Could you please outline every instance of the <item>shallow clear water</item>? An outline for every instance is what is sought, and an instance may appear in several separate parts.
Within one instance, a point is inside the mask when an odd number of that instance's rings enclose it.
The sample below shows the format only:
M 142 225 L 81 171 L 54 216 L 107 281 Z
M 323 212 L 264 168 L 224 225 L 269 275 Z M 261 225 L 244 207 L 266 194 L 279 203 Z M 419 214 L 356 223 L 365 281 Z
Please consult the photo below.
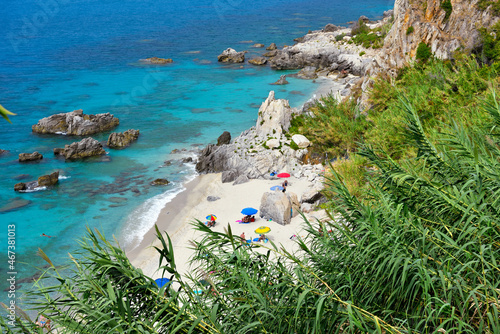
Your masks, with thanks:
M 393 1 L 359 1 L 354 4 L 341 1 L 295 1 L 273 0 L 247 2 L 239 0 L 157 1 L 27 0 L 5 4 L 0 16 L 2 23 L 0 53 L 0 103 L 17 114 L 9 124 L 0 120 L 0 148 L 10 150 L 9 154 L 0 156 L 0 218 L 3 230 L 0 234 L 0 251 L 5 255 L 7 247 L 7 224 L 15 224 L 18 280 L 28 277 L 44 262 L 34 254 L 40 246 L 57 264 L 64 264 L 87 226 L 100 228 L 107 236 L 116 235 L 123 245 L 129 245 L 151 227 L 163 205 L 182 189 L 182 184 L 194 175 L 194 166 L 180 163 L 180 159 L 190 155 L 197 144 L 207 145 L 227 130 L 234 136 L 255 124 L 258 108 L 273 88 L 278 98 L 289 99 L 292 106 L 301 106 L 318 87 L 314 82 L 290 78 L 287 86 L 269 86 L 282 74 L 263 67 L 217 64 L 217 55 L 227 47 L 249 51 L 247 58 L 266 51 L 250 47 L 254 43 L 293 44 L 293 38 L 304 35 L 309 29 L 319 29 L 328 23 L 343 24 L 365 14 L 374 19 L 393 6 Z M 86 114 L 110 112 L 120 119 L 120 126 L 112 131 L 140 129 L 140 139 L 126 150 L 109 150 L 107 159 L 93 159 L 77 162 L 67 162 L 53 156 L 52 149 L 82 139 L 77 137 L 33 134 L 30 127 L 43 117 L 82 108 Z M 13 187 L 16 182 L 33 180 L 58 169 L 63 177 L 53 189 L 29 193 L 15 193 Z M 17 160 L 18 153 L 36 151 L 45 155 L 41 162 L 20 164 Z M 144 65 L 137 60 L 152 56 L 173 58 L 175 63 L 164 66 Z M 163 176 L 172 182 L 166 187 L 149 186 L 150 180 Z M 0 259 L 0 271 L 7 272 L 7 257 Z M 92 136 L 104 142 L 110 132 Z M 184 149 L 180 154 L 171 154 L 172 149 Z M 53 237 L 41 237 L 42 232 Z M 173 164 L 164 166 L 168 159 Z

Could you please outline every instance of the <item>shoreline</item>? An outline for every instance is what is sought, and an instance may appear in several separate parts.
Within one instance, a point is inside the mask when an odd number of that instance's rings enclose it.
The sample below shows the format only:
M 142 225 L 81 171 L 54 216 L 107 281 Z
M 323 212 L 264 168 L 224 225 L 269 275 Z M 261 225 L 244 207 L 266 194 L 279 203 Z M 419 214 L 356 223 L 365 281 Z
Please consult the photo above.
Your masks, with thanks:
M 229 223 L 235 234 L 240 235 L 243 231 L 247 237 L 255 237 L 254 229 L 264 224 L 269 224 L 272 229 L 269 239 L 278 244 L 282 244 L 289 248 L 293 248 L 295 244 L 289 236 L 301 234 L 303 220 L 300 215 L 295 216 L 289 225 L 284 226 L 258 218 L 255 223 L 245 224 L 239 224 L 234 221 L 241 218 L 240 210 L 248 206 L 259 208 L 261 195 L 273 185 L 278 185 L 284 180 L 280 179 L 269 180 L 253 179 L 243 184 L 222 183 L 221 173 L 198 174 L 191 180 L 183 184 L 184 190 L 180 192 L 170 201 L 164 205 L 155 223 L 162 234 L 167 233 L 171 238 L 178 269 L 181 274 L 189 273 L 190 267 L 186 264 L 193 253 L 190 241 L 194 239 L 201 234 L 193 229 L 191 224 L 198 218 L 202 222 L 207 214 L 214 214 L 222 219 L 217 220 L 215 230 L 222 233 Z M 142 240 L 137 244 L 125 248 L 125 252 L 133 265 L 139 268 L 147 275 L 154 278 L 162 274 L 157 272 L 159 261 L 158 252 L 153 248 L 162 246 L 156 236 L 156 232 L 153 226 L 142 236 Z M 315 99 L 336 89 L 340 84 L 332 78 L 320 77 L 321 82 L 319 86 L 307 101 Z M 311 183 L 304 179 L 300 179 L 289 178 L 291 185 L 289 193 L 296 193 L 299 199 L 303 193 L 307 191 Z M 321 219 L 325 215 L 321 209 L 305 215 L 311 219 Z M 238 194 L 253 194 L 243 196 L 253 203 L 246 204 L 239 198 Z M 219 200 L 212 202 L 207 201 L 207 196 L 219 196 Z M 221 218 L 229 214 L 232 219 Z M 236 202 L 241 202 L 235 209 Z M 275 231 L 280 235 L 275 235 Z M 234 208 L 231 212 L 227 212 Z

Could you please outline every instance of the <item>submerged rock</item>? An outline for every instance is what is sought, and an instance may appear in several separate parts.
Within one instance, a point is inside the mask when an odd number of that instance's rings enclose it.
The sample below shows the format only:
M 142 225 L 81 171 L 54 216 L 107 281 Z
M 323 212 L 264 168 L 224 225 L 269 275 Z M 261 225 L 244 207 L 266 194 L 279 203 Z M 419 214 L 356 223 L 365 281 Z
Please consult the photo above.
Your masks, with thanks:
M 276 50 L 272 50 L 263 54 L 264 57 L 275 57 L 278 53 L 278 51 Z
M 245 59 L 245 52 L 238 52 L 231 48 L 229 48 L 225 50 L 218 56 L 218 60 L 219 62 L 230 63 L 243 63 Z
M 265 47 L 265 45 L 261 43 L 257 43 L 253 45 L 252 46 L 252 47 L 257 48 L 261 48 Z
M 4 213 L 16 210 L 26 206 L 32 203 L 32 201 L 31 200 L 27 200 L 20 197 L 17 197 L 10 200 L 5 204 L 2 206 L 0 206 L 0 213 Z
M 79 142 L 75 142 L 71 144 L 65 145 L 65 149 L 59 150 L 59 154 L 64 156 L 68 160 L 80 159 L 93 156 L 97 156 L 106 154 L 101 143 L 91 137 L 87 137 Z
M 151 185 L 155 186 L 162 185 L 168 185 L 170 182 L 166 179 L 162 178 L 158 178 L 151 182 Z
M 36 151 L 32 153 L 23 153 L 19 154 L 19 162 L 23 162 L 40 160 L 43 159 L 43 155 Z
M 10 151 L 6 150 L 0 149 L 0 156 L 1 156 L 9 152 Z
M 109 130 L 115 127 L 119 124 L 119 120 L 109 113 L 98 114 L 94 115 L 85 115 L 81 109 L 66 113 L 56 114 L 39 120 L 37 124 L 32 126 L 32 131 L 36 133 L 47 134 L 45 133 L 75 135 L 84 136 Z
M 111 133 L 109 137 L 108 138 L 107 145 L 112 148 L 124 148 L 128 146 L 134 141 L 138 139 L 139 135 L 139 130 L 129 129 L 124 132 L 120 133 Z
M 139 61 L 143 62 L 147 62 L 153 64 L 168 64 L 173 62 L 174 61 L 170 58 L 164 58 L 152 57 L 150 58 L 142 59 Z

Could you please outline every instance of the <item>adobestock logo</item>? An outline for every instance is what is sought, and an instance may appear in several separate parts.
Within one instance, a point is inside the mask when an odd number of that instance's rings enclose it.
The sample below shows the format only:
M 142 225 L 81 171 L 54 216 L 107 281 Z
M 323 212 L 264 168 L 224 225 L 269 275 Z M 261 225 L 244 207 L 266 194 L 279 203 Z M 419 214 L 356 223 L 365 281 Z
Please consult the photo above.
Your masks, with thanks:
M 61 5 L 67 4 L 71 0 L 36 0 L 37 10 L 31 15 L 24 16 L 21 20 L 22 22 L 19 28 L 14 32 L 9 32 L 6 37 L 15 53 L 19 53 L 19 47 L 27 42 L 31 38 L 39 33 L 39 31 L 45 27 L 50 21 L 53 18 L 59 13 Z

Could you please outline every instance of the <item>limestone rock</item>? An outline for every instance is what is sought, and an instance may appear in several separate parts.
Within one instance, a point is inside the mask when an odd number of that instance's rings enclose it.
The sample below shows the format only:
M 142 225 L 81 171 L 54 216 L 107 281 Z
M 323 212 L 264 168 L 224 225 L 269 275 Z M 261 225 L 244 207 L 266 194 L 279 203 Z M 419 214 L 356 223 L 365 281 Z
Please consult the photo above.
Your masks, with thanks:
M 257 48 L 261 48 L 265 47 L 265 45 L 261 43 L 257 43 L 253 45 L 252 46 L 252 47 Z
M 109 130 L 115 127 L 119 124 L 119 120 L 109 113 L 90 115 L 83 114 L 82 109 L 66 113 L 56 114 L 39 120 L 38 123 L 32 126 L 32 131 L 36 133 L 42 133 L 63 134 L 84 136 Z
M 481 43 L 479 28 L 486 28 L 490 27 L 500 20 L 498 16 L 493 14 L 491 10 L 482 10 L 478 9 L 479 0 L 452 0 L 452 11 L 447 19 L 440 0 L 427 0 L 424 7 L 422 1 L 397 0 L 394 7 L 394 22 L 384 41 L 384 46 L 376 62 L 387 68 L 402 67 L 414 60 L 419 43 L 423 42 L 430 46 L 433 54 L 439 59 L 452 59 L 455 50 L 460 49 L 466 52 L 472 50 Z M 411 25 L 414 31 L 410 34 L 405 33 Z
M 274 43 L 272 43 L 265 49 L 269 51 L 275 50 L 277 49 L 277 45 Z
M 286 225 L 290 223 L 291 219 L 291 214 L 292 206 L 291 202 L 285 193 L 281 192 L 265 192 L 262 197 L 260 207 L 259 209 L 260 217 L 267 219 L 271 219 L 275 222 L 282 225 Z
M 272 50 L 263 54 L 264 57 L 275 57 L 278 53 L 278 51 L 276 50 Z
M 270 148 L 271 149 L 278 148 L 280 145 L 280 141 L 277 139 L 271 139 L 266 142 L 266 146 Z
M 43 159 L 43 155 L 36 151 L 32 153 L 23 153 L 19 154 L 19 162 L 23 162 L 40 160 Z
M 150 57 L 152 58 L 141 59 L 140 61 L 149 63 L 154 64 L 159 64 L 159 65 L 172 63 L 174 61 L 170 58 L 166 58 Z
M 236 171 L 234 170 L 229 170 L 222 172 L 222 183 L 226 183 L 235 181 L 238 175 Z
M 54 155 L 58 156 L 59 155 L 63 155 L 64 149 L 65 148 L 54 148 L 53 151 Z
M 218 60 L 219 62 L 230 63 L 243 63 L 245 59 L 245 52 L 238 52 L 231 48 L 229 48 L 225 50 L 218 56 Z
M 75 142 L 71 144 L 65 146 L 65 147 L 60 154 L 64 156 L 68 160 L 80 159 L 88 157 L 102 155 L 106 154 L 105 150 L 104 150 L 102 145 L 96 140 L 90 137 L 87 137 L 79 142 Z
M 151 185 L 155 186 L 162 185 L 168 185 L 170 182 L 166 179 L 162 178 L 158 178 L 154 180 L 151 183 Z
M 310 146 L 311 144 L 311 143 L 305 136 L 298 134 L 296 134 L 292 136 L 292 141 L 296 143 L 299 148 L 306 148 Z
M 228 131 L 224 131 L 218 138 L 217 141 L 217 146 L 228 144 L 231 142 L 231 135 Z
M 23 191 L 27 189 L 26 183 L 21 182 L 14 185 L 14 190 L 17 191 Z
M 207 201 L 211 202 L 216 201 L 220 199 L 220 197 L 216 196 L 208 196 L 207 199 Z
M 305 67 L 297 73 L 297 77 L 304 79 L 316 79 L 318 76 L 316 72 L 317 68 L 313 66 L 307 66 Z
M 289 83 L 286 79 L 286 75 L 281 75 L 279 79 L 274 83 L 271 84 L 274 85 L 282 85 L 289 84 Z
M 52 186 L 58 183 L 59 177 L 59 170 L 48 175 L 44 175 L 39 177 L 38 180 L 38 186 Z
M 275 136 L 279 136 L 289 128 L 292 116 L 292 111 L 287 100 L 281 99 L 276 100 L 274 91 L 270 91 L 268 98 L 264 101 L 259 109 L 258 117 L 256 127 L 257 132 L 260 137 Z
M 254 65 L 260 66 L 261 65 L 265 65 L 267 63 L 267 59 L 264 57 L 255 57 L 251 59 L 250 58 L 249 63 L 250 63 Z
M 323 196 L 319 187 L 312 187 L 302 194 L 301 199 L 301 203 L 308 203 L 313 204 L 317 201 L 321 199 Z
M 340 28 L 335 25 L 334 25 L 330 23 L 328 24 L 323 28 L 323 32 L 334 32 L 340 29 Z
M 249 178 L 245 175 L 241 175 L 236 178 L 236 179 L 233 183 L 233 185 L 236 185 L 245 183 L 249 181 Z
M 134 141 L 138 139 L 139 135 L 139 130 L 129 129 L 124 132 L 120 133 L 114 133 L 116 132 L 111 133 L 109 137 L 108 136 L 107 145 L 111 148 L 124 148 L 128 146 Z
M 292 218 L 298 215 L 301 207 L 301 205 L 298 199 L 298 195 L 293 192 L 286 191 L 288 192 L 284 193 L 286 194 L 291 204 L 292 208 Z

